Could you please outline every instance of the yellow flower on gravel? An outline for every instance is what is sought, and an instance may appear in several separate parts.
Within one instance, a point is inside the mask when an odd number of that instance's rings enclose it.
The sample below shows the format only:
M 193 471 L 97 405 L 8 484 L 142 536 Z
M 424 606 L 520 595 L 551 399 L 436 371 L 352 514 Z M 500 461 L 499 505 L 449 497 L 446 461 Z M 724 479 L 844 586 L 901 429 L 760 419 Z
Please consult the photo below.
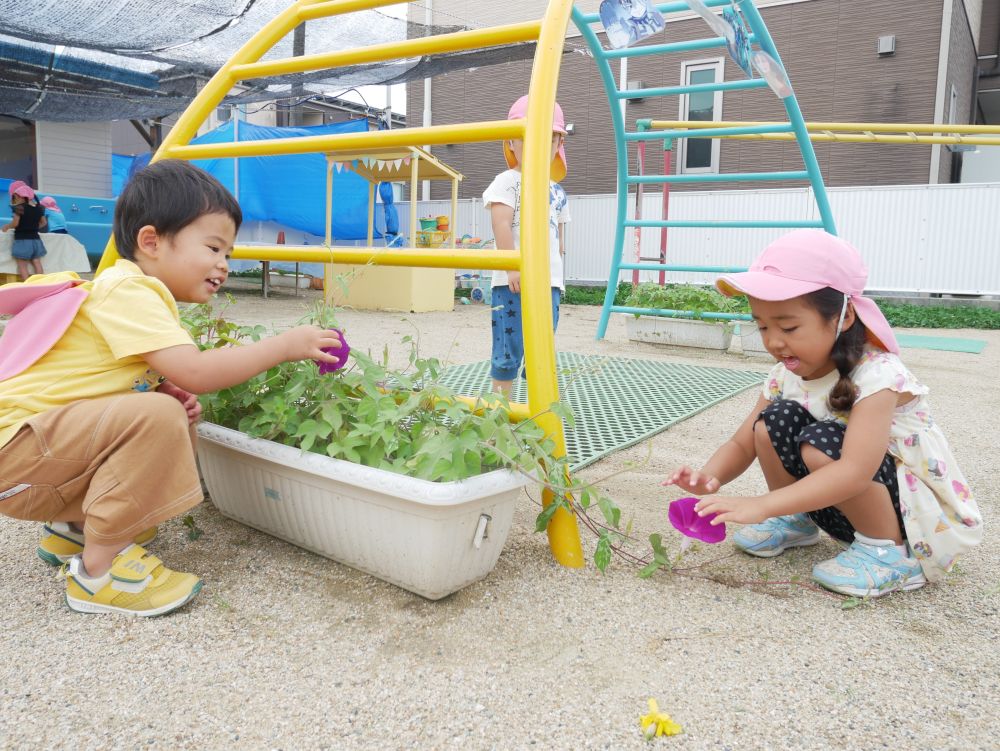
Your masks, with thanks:
M 668 714 L 659 711 L 657 703 L 655 699 L 651 698 L 647 701 L 650 712 L 640 718 L 640 722 L 643 732 L 648 739 L 661 736 L 672 736 L 682 732 L 681 726 L 672 720 Z

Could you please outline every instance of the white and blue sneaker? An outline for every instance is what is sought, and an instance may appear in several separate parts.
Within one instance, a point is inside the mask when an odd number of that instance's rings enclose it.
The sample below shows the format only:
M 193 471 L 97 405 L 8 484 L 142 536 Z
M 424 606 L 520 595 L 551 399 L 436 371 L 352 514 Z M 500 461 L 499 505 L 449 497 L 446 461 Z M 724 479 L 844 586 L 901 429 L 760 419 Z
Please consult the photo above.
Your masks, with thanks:
M 832 591 L 856 597 L 873 598 L 899 590 L 907 591 L 920 588 L 927 583 L 918 560 L 901 552 L 891 540 L 876 540 L 855 532 L 855 540 L 849 548 L 832 559 L 817 564 L 813 569 L 813 579 L 820 585 Z
M 793 547 L 814 545 L 820 540 L 819 529 L 805 513 L 771 518 L 762 523 L 742 527 L 733 537 L 733 542 L 742 550 L 751 555 L 768 558 L 776 556 Z

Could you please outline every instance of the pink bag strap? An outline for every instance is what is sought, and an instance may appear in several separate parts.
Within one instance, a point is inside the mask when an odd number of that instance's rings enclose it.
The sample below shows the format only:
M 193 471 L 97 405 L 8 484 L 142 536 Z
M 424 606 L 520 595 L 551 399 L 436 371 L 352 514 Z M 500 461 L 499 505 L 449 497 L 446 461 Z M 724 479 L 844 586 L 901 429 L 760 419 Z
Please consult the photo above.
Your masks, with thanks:
M 77 278 L 61 282 L 48 284 L 13 284 L 0 287 L 0 314 L 15 315 L 7 324 L 0 339 L 0 381 L 16 376 L 34 364 L 56 344 L 72 322 L 90 291 L 79 286 L 85 283 Z

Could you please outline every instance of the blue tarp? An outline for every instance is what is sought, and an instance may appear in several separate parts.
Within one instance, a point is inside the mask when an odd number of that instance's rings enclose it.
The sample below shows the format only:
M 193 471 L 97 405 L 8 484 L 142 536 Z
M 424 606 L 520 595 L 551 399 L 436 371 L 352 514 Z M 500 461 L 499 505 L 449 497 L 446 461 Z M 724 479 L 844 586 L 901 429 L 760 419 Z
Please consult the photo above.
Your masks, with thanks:
M 316 235 L 325 236 L 326 161 L 322 153 L 240 158 L 238 198 L 246 221 L 272 221 Z M 367 238 L 368 183 L 365 179 L 352 172 L 341 170 L 333 173 L 333 198 L 332 237 L 339 240 L 357 240 Z M 239 122 L 238 137 L 239 142 L 293 137 L 368 131 L 367 120 L 355 120 L 344 123 L 303 127 L 269 127 Z M 113 165 L 116 197 L 130 175 L 150 161 L 149 153 L 132 157 L 114 155 Z M 235 194 L 234 159 L 209 159 L 192 162 L 211 173 Z M 192 140 L 191 144 L 226 143 L 234 141 L 235 122 L 230 121 L 210 132 Z M 381 235 L 376 224 L 376 237 Z

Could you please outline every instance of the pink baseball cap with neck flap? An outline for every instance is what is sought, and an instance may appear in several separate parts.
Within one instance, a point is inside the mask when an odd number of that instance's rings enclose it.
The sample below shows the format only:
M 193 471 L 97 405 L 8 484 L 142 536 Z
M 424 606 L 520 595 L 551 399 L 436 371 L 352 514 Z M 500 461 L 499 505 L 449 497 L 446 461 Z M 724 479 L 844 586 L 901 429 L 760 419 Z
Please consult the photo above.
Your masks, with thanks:
M 744 295 L 766 301 L 780 301 L 794 298 L 829 287 L 842 293 L 848 297 L 867 332 L 869 340 L 886 351 L 899 354 L 899 347 L 888 321 L 873 301 L 862 296 L 867 280 L 868 270 L 856 249 L 845 241 L 819 229 L 801 229 L 789 233 L 777 239 L 763 250 L 746 272 L 721 276 L 716 282 L 717 287 L 725 296 Z
M 554 182 L 560 182 L 567 174 L 567 163 L 564 144 L 561 144 L 552 162 L 550 179 Z M 526 118 L 528 105 L 528 95 L 519 98 L 510 108 L 507 120 Z M 554 108 L 552 129 L 554 133 L 567 134 L 564 115 L 560 106 L 556 101 Z M 502 143 L 507 166 L 512 169 L 517 166 L 517 161 L 506 140 Z

